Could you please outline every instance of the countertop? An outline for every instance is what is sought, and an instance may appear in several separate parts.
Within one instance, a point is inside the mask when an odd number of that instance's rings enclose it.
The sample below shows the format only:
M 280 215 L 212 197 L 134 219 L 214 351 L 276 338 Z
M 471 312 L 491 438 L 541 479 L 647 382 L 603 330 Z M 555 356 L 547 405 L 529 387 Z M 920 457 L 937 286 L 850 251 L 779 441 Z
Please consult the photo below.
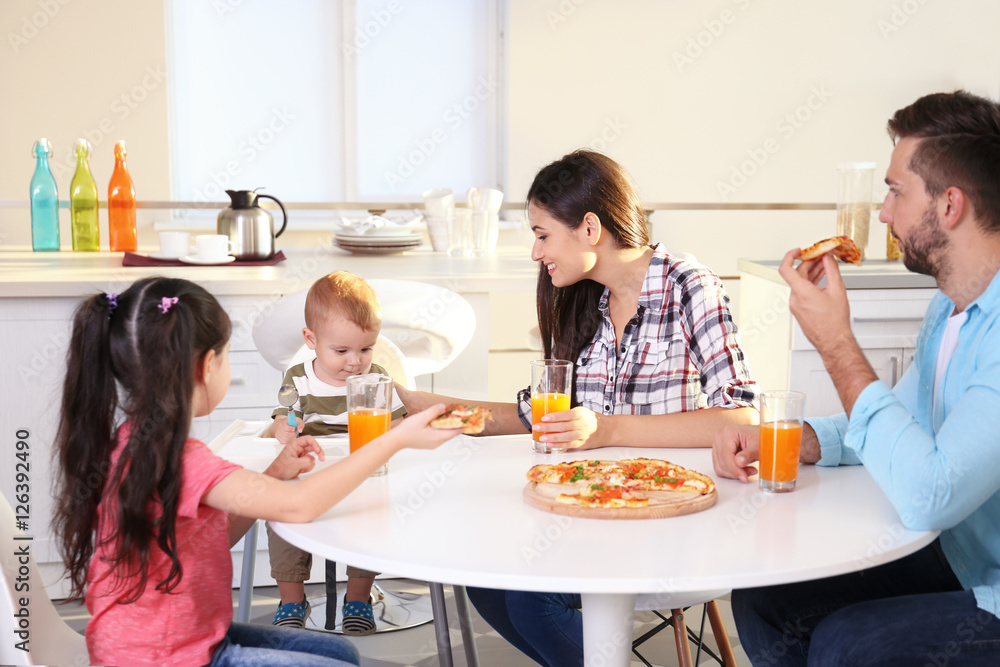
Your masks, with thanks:
M 862 267 L 840 263 L 839 267 L 846 289 L 907 289 L 936 288 L 937 284 L 933 277 L 910 272 L 900 261 L 874 260 L 865 260 Z M 738 267 L 741 273 L 745 273 L 784 285 L 785 282 L 778 273 L 778 268 L 781 264 L 781 260 L 758 260 L 739 258 Z
M 391 278 L 423 281 L 446 287 L 460 293 L 534 290 L 538 271 L 537 263 L 530 260 L 530 248 L 523 246 L 500 246 L 494 254 L 481 257 L 456 257 L 422 248 L 395 255 L 354 255 L 332 246 L 280 247 L 288 259 L 274 266 L 208 266 L 122 267 L 123 253 L 103 252 L 42 252 L 20 251 L 0 252 L 0 297 L 79 297 L 91 294 L 96 290 L 116 291 L 143 277 L 154 275 L 182 277 L 198 283 L 215 295 L 283 294 L 308 287 L 316 279 L 334 270 L 347 270 L 367 278 Z

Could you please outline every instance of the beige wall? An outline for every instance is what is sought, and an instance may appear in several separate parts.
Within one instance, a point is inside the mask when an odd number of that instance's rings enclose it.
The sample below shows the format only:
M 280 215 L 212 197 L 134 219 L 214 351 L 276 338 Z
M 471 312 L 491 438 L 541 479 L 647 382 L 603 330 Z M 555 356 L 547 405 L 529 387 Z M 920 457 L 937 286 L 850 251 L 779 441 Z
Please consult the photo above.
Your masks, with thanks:
M 52 163 L 61 199 L 66 199 L 75 163 L 72 150 L 77 137 L 89 138 L 93 146 L 91 166 L 102 199 L 106 199 L 107 185 L 114 165 L 113 144 L 120 139 L 127 141 L 128 162 L 139 200 L 169 199 L 170 183 L 164 12 L 163 0 L 5 0 L 0 3 L 0 26 L 4 27 L 0 55 L 0 98 L 3 102 L 3 121 L 0 125 L 0 200 L 26 200 L 34 167 L 30 148 L 37 137 L 47 137 L 53 145 Z M 26 210 L 0 210 L 0 245 L 30 246 L 30 213 Z M 69 215 L 61 214 L 63 246 L 69 243 Z M 106 211 L 101 211 L 102 243 L 107 246 Z
M 565 0 L 510 0 L 510 52 L 508 191 L 512 199 L 521 198 L 538 167 L 575 148 L 589 146 L 605 151 L 629 169 L 646 202 L 833 202 L 836 196 L 835 166 L 842 161 L 876 161 L 876 199 L 884 195 L 882 179 L 892 147 L 884 128 L 890 114 L 923 94 L 960 88 L 997 99 L 1000 82 L 1000 4 L 989 0 L 934 2 L 927 0 L 844 0 L 824 3 L 793 0 L 715 0 L 700 2 Z M 656 214 L 653 234 L 671 249 L 690 252 L 723 275 L 735 275 L 738 256 L 779 258 L 788 249 L 834 233 L 835 212 L 674 212 Z M 869 256 L 884 257 L 884 227 L 873 220 Z
M 1000 84 L 1000 4 L 989 0 L 949 3 L 920 0 L 846 0 L 836 3 L 805 3 L 798 0 L 716 0 L 696 3 L 653 0 L 510 0 L 507 187 L 509 200 L 520 200 L 537 168 L 573 148 L 592 145 L 617 158 L 631 171 L 646 201 L 701 202 L 831 202 L 835 196 L 834 165 L 843 160 L 874 160 L 881 175 L 891 149 L 883 128 L 889 113 L 924 93 L 961 87 L 996 98 Z M 26 199 L 33 163 L 29 150 L 35 138 L 46 135 L 54 144 L 60 195 L 65 200 L 72 169 L 71 148 L 76 137 L 89 136 L 95 144 L 92 167 L 102 193 L 111 174 L 113 141 L 127 140 L 130 166 L 140 200 L 169 199 L 170 179 L 164 0 L 2 0 L 0 8 L 5 44 L 0 47 L 0 98 L 5 102 L 0 134 L 0 200 Z M 834 228 L 833 213 L 788 214 L 672 212 L 655 216 L 654 234 L 675 249 L 691 252 L 722 274 L 735 275 L 737 256 L 778 257 L 790 243 L 804 243 Z M 0 246 L 30 245 L 29 212 L 0 208 Z M 882 252 L 881 228 L 874 224 L 872 255 Z M 153 242 L 147 212 L 139 241 Z

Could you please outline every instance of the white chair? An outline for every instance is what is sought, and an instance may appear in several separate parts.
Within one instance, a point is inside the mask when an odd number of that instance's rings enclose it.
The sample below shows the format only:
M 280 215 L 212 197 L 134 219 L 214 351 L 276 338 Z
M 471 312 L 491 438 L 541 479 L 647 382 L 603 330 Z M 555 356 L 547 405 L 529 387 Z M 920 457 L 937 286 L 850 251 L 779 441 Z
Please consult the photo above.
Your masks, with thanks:
M 0 495 L 0 575 L 3 581 L 0 597 L 0 631 L 5 639 L 0 644 L 0 665 L 90 665 L 85 637 L 73 630 L 62 620 L 46 593 L 44 584 L 38 572 L 34 557 L 30 555 L 35 543 L 15 527 L 15 516 L 6 498 Z M 21 651 L 16 645 L 24 639 L 28 651 Z
M 396 381 L 410 388 L 414 386 L 413 377 L 440 371 L 465 349 L 474 334 L 476 323 L 474 309 L 463 297 L 451 290 L 427 283 L 412 281 L 383 279 L 369 281 L 379 297 L 383 317 L 380 339 L 373 358 L 374 362 L 387 368 Z M 308 289 L 283 296 L 274 306 L 270 314 L 255 325 L 252 334 L 256 347 L 271 366 L 284 371 L 303 345 L 301 330 L 305 325 L 304 306 Z M 400 359 L 406 372 L 394 373 L 386 365 Z

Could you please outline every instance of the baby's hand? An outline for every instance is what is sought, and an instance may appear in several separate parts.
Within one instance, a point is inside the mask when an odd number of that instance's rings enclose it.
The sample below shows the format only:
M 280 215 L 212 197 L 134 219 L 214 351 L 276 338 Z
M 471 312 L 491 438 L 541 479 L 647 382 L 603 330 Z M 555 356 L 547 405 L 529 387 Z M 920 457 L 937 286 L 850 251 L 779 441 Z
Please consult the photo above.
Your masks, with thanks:
M 302 419 L 296 419 L 296 429 L 292 429 L 289 425 L 287 415 L 279 415 L 273 419 L 273 434 L 280 443 L 286 445 L 293 441 L 303 429 L 304 425 Z
M 406 437 L 406 446 L 410 448 L 427 449 L 433 449 L 454 437 L 461 434 L 462 428 L 448 429 L 433 428 L 429 426 L 430 421 L 442 414 L 446 406 L 442 403 L 438 403 L 420 412 L 408 415 L 394 430 L 398 431 Z

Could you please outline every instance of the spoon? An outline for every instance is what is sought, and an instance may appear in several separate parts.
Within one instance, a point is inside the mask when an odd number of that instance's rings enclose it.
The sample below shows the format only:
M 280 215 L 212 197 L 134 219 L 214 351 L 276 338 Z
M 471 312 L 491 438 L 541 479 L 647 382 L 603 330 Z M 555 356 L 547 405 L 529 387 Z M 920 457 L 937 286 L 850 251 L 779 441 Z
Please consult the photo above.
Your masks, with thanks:
M 284 384 L 279 388 L 278 397 L 279 404 L 288 409 L 288 423 L 291 428 L 297 432 L 297 426 L 295 414 L 293 408 L 299 397 L 297 390 L 292 384 Z

